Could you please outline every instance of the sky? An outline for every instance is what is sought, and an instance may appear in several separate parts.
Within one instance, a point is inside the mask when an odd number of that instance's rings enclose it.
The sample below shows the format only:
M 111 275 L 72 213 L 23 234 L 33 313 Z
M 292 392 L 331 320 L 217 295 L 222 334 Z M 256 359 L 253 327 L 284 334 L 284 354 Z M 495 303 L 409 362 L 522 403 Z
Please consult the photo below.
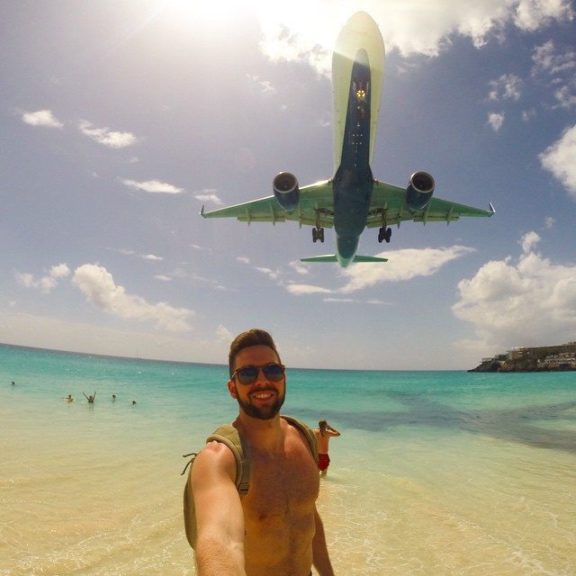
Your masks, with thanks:
M 230 339 L 243 330 L 256 326 L 270 330 L 288 367 L 399 370 L 457 370 L 474 368 L 484 358 L 519 347 L 558 344 L 576 340 L 576 5 L 568 0 L 389 0 L 385 1 L 159 0 L 0 0 L 0 343 L 100 354 L 194 362 L 225 363 Z M 378 132 L 371 169 L 377 179 L 405 187 L 412 172 L 425 169 L 435 177 L 437 197 L 482 208 L 495 205 L 496 216 L 446 223 L 405 223 L 394 229 L 390 245 L 377 243 L 377 229 L 364 230 L 358 253 L 386 256 L 386 264 L 357 264 L 344 269 L 335 264 L 304 264 L 298 259 L 333 251 L 334 231 L 327 228 L 325 244 L 312 244 L 310 229 L 291 223 L 249 225 L 228 219 L 202 219 L 200 208 L 212 209 L 271 195 L 274 175 L 290 170 L 302 185 L 333 177 L 331 55 L 338 32 L 355 11 L 366 10 L 380 26 L 386 49 Z

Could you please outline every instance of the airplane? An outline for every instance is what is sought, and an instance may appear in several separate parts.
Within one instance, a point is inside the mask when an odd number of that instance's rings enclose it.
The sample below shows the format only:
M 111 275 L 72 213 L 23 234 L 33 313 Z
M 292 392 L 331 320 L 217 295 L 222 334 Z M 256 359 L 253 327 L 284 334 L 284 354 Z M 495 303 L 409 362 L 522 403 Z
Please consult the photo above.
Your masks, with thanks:
M 484 210 L 433 197 L 435 181 L 431 174 L 421 170 L 411 174 L 407 188 L 403 188 L 375 180 L 370 166 L 376 135 L 384 61 L 384 43 L 377 24 L 368 13 L 358 12 L 350 18 L 338 36 L 332 60 L 332 74 L 334 105 L 334 158 L 335 172 L 333 178 L 301 187 L 293 173 L 281 172 L 273 180 L 273 195 L 259 199 L 207 212 L 202 205 L 201 215 L 205 218 L 233 217 L 242 222 L 276 222 L 293 221 L 312 226 L 312 241 L 324 243 L 324 229 L 333 227 L 336 235 L 336 254 L 301 258 L 302 262 L 338 262 L 342 268 L 358 262 L 386 262 L 387 258 L 357 255 L 359 239 L 365 228 L 379 227 L 378 242 L 390 242 L 393 224 L 399 226 L 402 221 L 426 222 L 454 221 L 462 217 L 490 217 L 496 212 L 491 204 Z

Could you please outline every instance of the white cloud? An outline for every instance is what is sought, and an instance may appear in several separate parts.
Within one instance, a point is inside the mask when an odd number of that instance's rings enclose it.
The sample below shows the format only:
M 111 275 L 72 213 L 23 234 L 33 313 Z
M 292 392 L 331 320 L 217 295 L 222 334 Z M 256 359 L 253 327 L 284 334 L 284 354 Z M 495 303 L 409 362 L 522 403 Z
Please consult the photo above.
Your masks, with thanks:
M 110 148 L 118 149 L 127 147 L 133 145 L 137 142 L 137 138 L 132 134 L 128 132 L 123 132 L 113 131 L 106 127 L 102 128 L 94 127 L 89 121 L 81 121 L 79 125 L 80 132 L 98 143 Z
M 27 273 L 16 273 L 16 278 L 19 284 L 27 288 L 39 289 L 43 294 L 49 294 L 53 289 L 57 287 L 59 279 L 69 276 L 70 270 L 66 264 L 63 263 L 58 265 L 52 266 L 47 274 L 37 279 L 33 274 Z
M 529 108 L 531 109 L 523 110 L 522 113 L 522 120 L 525 122 L 529 122 L 536 117 L 537 114 L 535 109 L 533 108 Z
M 342 297 L 327 297 L 322 300 L 327 303 L 346 304 L 361 304 L 382 305 L 386 305 L 387 303 L 381 300 L 377 299 L 370 299 L 366 300 Z
M 329 289 L 317 286 L 304 284 L 291 283 L 286 285 L 286 290 L 290 293 L 297 296 L 303 295 L 318 294 L 330 294 L 332 291 Z
M 525 235 L 521 242 L 523 253 L 515 263 L 510 256 L 503 261 L 491 261 L 480 268 L 473 278 L 462 280 L 458 285 L 459 298 L 452 308 L 457 317 L 474 325 L 477 338 L 472 344 L 485 350 L 496 352 L 519 346 L 536 346 L 573 340 L 576 329 L 576 264 L 562 265 L 552 263 L 534 250 L 539 240 L 538 235 L 532 232 Z
M 125 256 L 132 256 L 137 257 L 143 260 L 154 262 L 164 261 L 163 257 L 150 253 L 151 254 L 139 254 L 133 250 L 129 249 L 115 249 L 113 250 Z
M 330 56 L 335 38 L 334 33 L 337 26 L 335 19 L 329 17 L 321 28 L 315 27 L 311 18 L 302 18 L 302 12 L 301 1 L 294 0 L 284 4 L 281 10 L 274 9 L 267 13 L 263 10 L 260 16 L 260 25 L 263 38 L 260 45 L 262 52 L 272 61 L 302 61 L 306 62 L 323 74 L 328 74 L 331 66 Z M 313 10 L 318 7 L 310 4 L 310 8 Z M 327 12 L 329 16 L 334 12 Z
M 474 248 L 456 245 L 444 248 L 407 249 L 378 254 L 377 256 L 386 256 L 390 262 L 380 264 L 368 263 L 353 264 L 345 269 L 338 269 L 339 274 L 344 280 L 344 285 L 340 287 L 326 287 L 308 283 L 301 283 L 286 279 L 284 270 L 255 266 L 254 268 L 293 296 L 322 295 L 330 295 L 324 301 L 333 301 L 339 300 L 351 302 L 345 295 L 361 291 L 388 282 L 403 282 L 416 278 L 434 275 L 445 265 L 468 254 L 475 252 Z M 243 257 L 236 257 L 237 261 L 247 265 L 251 264 L 250 259 Z M 294 262 L 289 265 L 297 274 L 303 275 Z M 377 304 L 387 304 L 379 300 L 372 299 L 368 303 Z
M 474 2 L 464 2 L 460 0 L 437 0 L 433 1 L 411 0 L 364 0 L 357 8 L 367 11 L 373 16 L 381 30 L 387 50 L 396 49 L 405 56 L 417 54 L 436 56 L 449 44 L 451 35 L 458 34 L 469 38 L 477 48 L 487 43 L 491 36 L 502 37 L 507 25 L 531 32 L 546 27 L 554 21 L 563 22 L 573 18 L 574 14 L 569 0 L 478 0 Z M 261 48 L 264 54 L 273 61 L 302 61 L 308 63 L 321 73 L 328 74 L 330 67 L 330 57 L 337 35 L 351 12 L 349 4 L 332 2 L 328 0 L 295 0 L 281 4 L 268 2 L 269 10 L 261 9 L 260 24 L 263 37 Z M 306 13 L 307 17 L 302 19 L 302 13 Z
M 567 109 L 571 109 L 572 107 L 576 107 L 576 84 L 573 80 L 572 85 L 565 85 L 561 87 L 555 91 L 554 95 L 556 99 L 559 103 L 560 107 Z
M 50 270 L 50 276 L 54 278 L 63 278 L 69 276 L 70 272 L 71 272 L 69 268 L 66 264 L 63 263 L 58 265 L 52 266 Z
M 222 341 L 227 343 L 231 342 L 234 337 L 234 336 L 230 330 L 229 330 L 224 326 L 220 324 L 217 328 L 216 331 L 216 336 L 219 341 Z
M 215 189 L 207 189 L 200 192 L 194 195 L 195 198 L 202 202 L 211 202 L 217 205 L 222 205 L 223 202 L 218 196 Z
M 281 275 L 281 274 L 280 270 L 273 270 L 269 268 L 265 267 L 256 267 L 256 270 L 260 272 L 266 276 L 270 279 L 274 281 L 278 281 L 280 279 Z
M 574 14 L 570 0 L 520 0 L 515 7 L 514 22 L 517 27 L 523 30 L 531 32 L 546 26 L 555 20 L 558 21 L 573 20 Z
M 332 297 L 328 297 L 323 299 L 324 302 L 331 303 L 346 303 L 344 304 L 350 303 L 354 303 L 358 302 L 358 301 L 352 298 L 342 298 Z
M 179 194 L 183 192 L 183 189 L 175 186 L 174 185 L 157 180 L 137 181 L 123 178 L 122 183 L 127 186 L 139 190 L 150 193 L 175 194 Z
M 26 288 L 33 288 L 38 286 L 38 284 L 34 277 L 34 275 L 30 273 L 18 273 L 17 271 L 16 276 L 18 283 Z
M 302 276 L 309 275 L 310 271 L 309 267 L 303 264 L 299 261 L 293 261 L 289 263 L 289 265 L 296 273 Z
M 559 140 L 546 149 L 539 157 L 542 167 L 552 173 L 552 175 L 564 185 L 572 197 L 576 200 L 576 124 L 566 130 Z
M 488 113 L 488 123 L 496 133 L 500 130 L 504 122 L 505 118 L 504 113 Z
M 247 74 L 246 76 L 250 82 L 252 82 L 258 86 L 263 95 L 270 96 L 276 94 L 277 90 L 270 81 L 261 79 L 258 75 Z
M 493 101 L 510 100 L 517 101 L 520 99 L 523 82 L 519 77 L 513 74 L 504 74 L 497 79 L 489 82 L 491 90 L 490 90 L 488 98 Z
M 354 264 L 340 272 L 345 281 L 344 286 L 337 288 L 327 288 L 315 285 L 292 282 L 284 284 L 285 289 L 291 294 L 298 296 L 318 294 L 331 295 L 324 301 L 341 301 L 352 302 L 353 300 L 341 296 L 367 289 L 386 282 L 401 282 L 435 274 L 445 265 L 452 261 L 475 251 L 474 249 L 462 246 L 451 246 L 453 247 L 435 249 L 429 248 L 419 250 L 413 249 L 407 249 L 383 253 L 378 255 L 389 257 L 389 262 L 380 264 L 366 263 Z M 379 304 L 385 303 L 377 300 L 371 300 L 370 303 Z
M 181 332 L 190 330 L 189 320 L 194 315 L 193 311 L 183 308 L 175 308 L 163 302 L 152 304 L 138 296 L 127 294 L 124 287 L 116 285 L 112 276 L 103 266 L 92 264 L 86 264 L 77 268 L 74 273 L 73 280 L 74 285 L 79 288 L 89 302 L 98 308 L 122 319 L 154 322 L 158 328 L 173 332 Z
M 520 243 L 523 253 L 527 254 L 533 251 L 536 246 L 541 242 L 541 238 L 536 232 L 532 231 L 522 236 Z
M 430 276 L 436 273 L 445 265 L 452 261 L 476 251 L 471 248 L 456 245 L 446 248 L 405 249 L 386 253 L 389 262 L 381 264 L 362 263 L 354 264 L 342 272 L 348 283 L 337 291 L 346 294 L 387 282 L 400 282 L 415 279 L 413 278 Z
M 56 128 L 62 128 L 63 124 L 56 118 L 50 110 L 45 109 L 23 114 L 22 119 L 25 123 L 32 126 L 36 126 Z
M 545 73 L 552 76 L 556 76 L 572 72 L 576 69 L 576 51 L 567 49 L 565 50 L 558 50 L 552 40 L 550 40 L 535 48 L 532 57 L 534 64 L 532 72 L 533 75 Z
M 566 109 L 570 109 L 576 106 L 576 51 L 572 48 L 557 48 L 553 41 L 551 40 L 535 48 L 532 58 L 534 65 L 532 71 L 532 76 L 542 75 L 547 77 L 546 83 L 560 86 L 554 91 L 554 96 L 560 107 Z

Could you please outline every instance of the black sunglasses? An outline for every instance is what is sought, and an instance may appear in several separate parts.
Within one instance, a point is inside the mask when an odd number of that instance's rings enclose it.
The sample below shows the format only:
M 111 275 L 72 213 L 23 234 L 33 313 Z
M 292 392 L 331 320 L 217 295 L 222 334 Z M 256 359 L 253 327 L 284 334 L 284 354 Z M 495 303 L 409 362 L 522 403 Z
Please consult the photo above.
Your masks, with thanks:
M 233 372 L 231 378 L 237 377 L 240 383 L 246 385 L 254 383 L 257 379 L 261 369 L 266 379 L 274 382 L 279 381 L 284 377 L 285 371 L 285 366 L 277 363 L 271 363 L 263 366 L 258 366 L 250 365 L 239 368 Z

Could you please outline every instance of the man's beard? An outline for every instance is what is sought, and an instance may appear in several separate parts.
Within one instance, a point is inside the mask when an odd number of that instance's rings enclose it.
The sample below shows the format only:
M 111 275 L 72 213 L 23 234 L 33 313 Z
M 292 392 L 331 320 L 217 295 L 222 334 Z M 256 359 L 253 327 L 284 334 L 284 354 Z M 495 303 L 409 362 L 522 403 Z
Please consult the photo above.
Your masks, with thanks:
M 275 417 L 279 412 L 285 400 L 285 393 L 281 396 L 277 396 L 276 401 L 272 404 L 268 406 L 256 406 L 249 401 L 246 401 L 237 396 L 237 401 L 244 412 L 249 416 L 263 420 L 269 420 Z

